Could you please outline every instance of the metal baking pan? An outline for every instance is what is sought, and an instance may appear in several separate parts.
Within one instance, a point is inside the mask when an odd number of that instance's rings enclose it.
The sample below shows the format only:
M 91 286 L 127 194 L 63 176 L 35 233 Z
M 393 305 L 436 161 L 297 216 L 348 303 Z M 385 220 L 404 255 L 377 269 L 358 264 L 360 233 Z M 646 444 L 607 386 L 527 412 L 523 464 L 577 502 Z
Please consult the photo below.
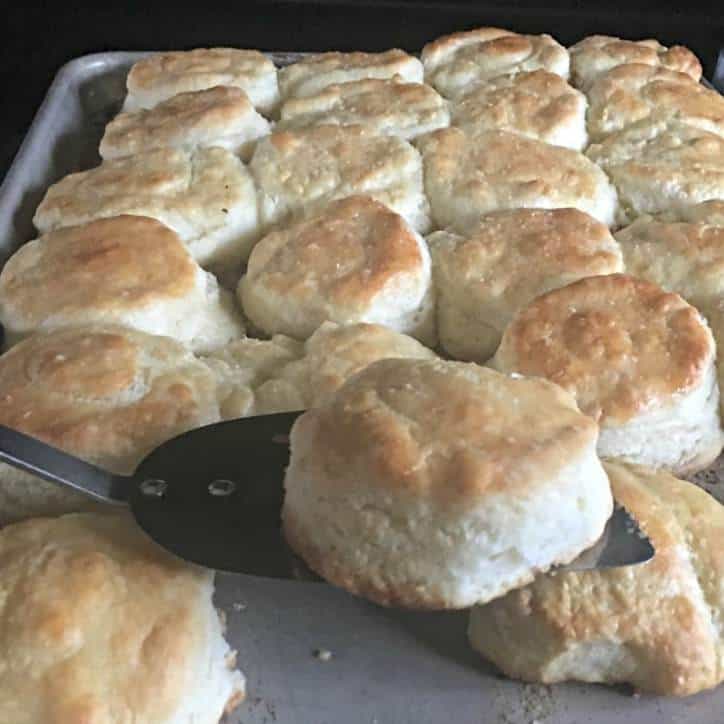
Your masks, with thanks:
M 239 665 L 247 676 L 248 699 L 228 721 L 234 724 L 437 724 L 450 721 L 459 724 L 720 724 L 724 719 L 724 687 L 682 700 L 646 696 L 633 697 L 630 689 L 572 684 L 554 686 L 525 685 L 502 678 L 469 648 L 465 636 L 467 613 L 414 613 L 383 609 L 320 583 L 281 581 L 242 576 L 219 575 L 215 602 L 226 612 L 229 639 L 238 652 Z M 35 236 L 31 219 L 48 185 L 70 172 L 92 167 L 100 161 L 96 150 L 106 123 L 118 110 L 124 95 L 127 69 L 142 53 L 111 52 L 85 56 L 68 63 L 59 71 L 0 189 L 0 253 L 6 258 L 16 247 Z M 720 476 L 715 469 L 702 475 L 714 491 Z M 293 54 L 271 54 L 279 65 L 293 60 Z M 316 655 L 321 649 L 331 652 L 331 659 Z

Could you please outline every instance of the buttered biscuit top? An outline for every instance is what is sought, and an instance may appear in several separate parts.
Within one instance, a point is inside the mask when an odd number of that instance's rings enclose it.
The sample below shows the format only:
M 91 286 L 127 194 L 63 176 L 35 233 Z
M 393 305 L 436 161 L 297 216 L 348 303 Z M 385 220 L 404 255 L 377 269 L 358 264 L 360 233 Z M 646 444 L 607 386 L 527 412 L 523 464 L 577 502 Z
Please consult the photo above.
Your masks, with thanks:
M 586 212 L 609 227 L 613 222 L 617 203 L 616 194 L 604 172 L 581 153 L 506 131 L 488 131 L 471 135 L 458 128 L 447 128 L 427 135 L 418 141 L 424 163 L 425 189 L 430 201 L 433 219 L 439 228 L 451 227 L 465 234 L 483 215 L 498 210 L 520 208 L 556 208 L 571 207 Z
M 595 35 L 584 38 L 570 48 L 571 76 L 575 86 L 586 89 L 601 74 L 620 65 L 637 63 L 660 67 L 685 73 L 698 83 L 703 69 L 698 59 L 689 49 L 682 46 L 674 46 L 667 48 L 654 39 L 649 39 L 633 41 L 604 35 Z
M 370 197 L 356 196 L 334 202 L 318 214 L 267 236 L 258 243 L 251 255 L 246 273 L 239 284 L 239 295 L 247 317 L 259 328 L 268 334 L 281 333 L 305 339 L 325 320 L 340 322 L 376 322 L 432 341 L 432 287 L 429 255 L 425 242 L 400 216 Z
M 174 51 L 155 54 L 136 62 L 127 76 L 128 93 L 124 105 L 124 110 L 129 111 L 152 107 L 180 93 L 207 89 L 216 86 L 234 86 L 244 91 L 255 107 L 266 113 L 272 112 L 279 99 L 276 69 L 272 61 L 259 51 L 231 48 L 200 48 L 188 51 Z
M 446 97 L 455 98 L 466 91 L 472 84 L 488 80 L 506 74 L 543 69 L 567 78 L 569 70 L 569 58 L 567 50 L 549 35 L 522 35 L 497 28 L 488 27 L 465 32 L 460 32 L 439 38 L 423 47 L 422 54 L 426 80 Z
M 319 125 L 314 127 L 276 132 L 259 142 L 250 165 L 258 188 L 261 222 L 267 225 L 282 222 L 316 211 L 332 200 L 356 194 L 369 194 L 403 216 L 416 229 L 424 233 L 429 227 L 429 206 L 423 193 L 421 160 L 416 148 L 398 137 L 375 135 L 362 126 Z
M 69 328 L 27 338 L 0 357 L 0 422 L 113 471 L 130 473 L 145 454 L 165 440 L 192 428 L 217 421 L 219 416 L 215 382 L 211 372 L 188 351 L 173 340 L 109 325 L 95 325 Z
M 666 292 L 654 284 L 628 276 L 615 274 L 584 279 L 539 297 L 517 315 L 506 331 L 496 357 L 496 364 L 503 369 L 549 379 L 574 393 L 581 410 L 599 420 L 626 420 L 674 395 L 688 392 L 699 384 L 713 357 L 714 349 L 711 334 L 700 314 L 676 294 Z
M 6 342 L 33 332 L 93 322 L 113 322 L 146 332 L 172 337 L 198 350 L 211 349 L 242 335 L 244 329 L 229 292 L 220 289 L 215 278 L 197 265 L 175 232 L 152 218 L 121 215 L 55 231 L 23 245 L 8 261 L 0 274 L 0 319 L 8 335 Z
M 290 98 L 310 96 L 333 84 L 344 83 L 366 79 L 384 79 L 397 78 L 406 82 L 422 83 L 423 77 L 423 68 L 421 62 L 413 56 L 399 49 L 391 49 L 381 53 L 351 52 L 330 52 L 310 55 L 281 69 L 279 73 L 279 83 L 282 99 L 286 101 Z

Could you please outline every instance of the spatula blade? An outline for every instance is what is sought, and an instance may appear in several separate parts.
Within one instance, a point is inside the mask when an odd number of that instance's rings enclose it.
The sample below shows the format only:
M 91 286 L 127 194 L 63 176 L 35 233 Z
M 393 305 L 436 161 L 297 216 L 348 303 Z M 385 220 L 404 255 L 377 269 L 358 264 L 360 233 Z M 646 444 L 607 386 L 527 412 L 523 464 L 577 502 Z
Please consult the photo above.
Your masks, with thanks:
M 293 578 L 295 562 L 280 533 L 280 514 L 283 495 L 283 476 L 289 458 L 288 433 L 299 412 L 234 420 L 196 429 L 170 440 L 154 450 L 141 464 L 134 474 L 129 499 L 131 509 L 138 523 L 155 541 L 181 558 L 218 570 L 278 578 Z
M 298 578 L 299 564 L 287 547 L 280 532 L 280 513 L 283 497 L 283 477 L 289 458 L 288 435 L 294 420 L 302 413 L 296 412 L 234 420 L 193 430 L 165 443 L 151 453 L 138 468 L 130 486 L 129 503 L 138 523 L 156 542 L 182 558 L 218 570 L 277 578 Z M 598 543 L 574 561 L 558 570 L 574 570 L 631 565 L 651 559 L 655 550 L 625 509 L 617 507 Z
M 596 543 L 568 564 L 556 567 L 555 571 L 579 571 L 619 567 L 643 563 L 651 559 L 656 552 L 650 541 L 639 527 L 637 523 L 623 507 L 616 505 L 613 514 L 609 519 L 602 535 Z

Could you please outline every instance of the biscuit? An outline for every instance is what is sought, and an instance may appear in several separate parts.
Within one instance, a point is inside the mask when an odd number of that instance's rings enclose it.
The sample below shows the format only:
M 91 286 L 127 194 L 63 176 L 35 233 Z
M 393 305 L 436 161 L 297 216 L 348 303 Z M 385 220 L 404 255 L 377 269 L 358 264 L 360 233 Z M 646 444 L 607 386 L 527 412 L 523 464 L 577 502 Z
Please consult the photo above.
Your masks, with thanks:
M 217 86 L 234 86 L 245 92 L 252 104 L 264 114 L 268 114 L 278 105 L 279 95 L 276 69 L 272 61 L 259 51 L 230 48 L 199 48 L 188 51 L 173 51 L 154 54 L 135 63 L 127 76 L 127 94 L 123 108 L 124 111 L 135 111 L 142 108 L 151 108 L 180 93 L 203 90 Z
M 724 138 L 679 121 L 663 119 L 639 122 L 606 137 L 602 142 L 588 146 L 587 156 L 605 170 L 617 189 L 619 200 L 618 220 L 620 224 L 631 223 L 637 216 L 665 212 L 680 213 L 688 207 L 710 199 L 724 199 Z
M 416 149 L 402 139 L 391 136 L 378 136 L 359 126 L 320 125 L 315 127 L 277 132 L 259 142 L 250 164 L 258 189 L 261 222 L 266 226 L 287 221 L 293 216 L 319 212 L 320 208 L 333 200 L 357 194 L 366 194 L 385 204 L 404 217 L 411 226 L 422 234 L 429 230 L 429 206 L 423 191 L 421 158 Z
M 641 64 L 660 67 L 687 74 L 695 81 L 699 82 L 702 72 L 701 64 L 696 56 L 688 49 L 682 46 L 665 47 L 653 39 L 635 41 L 602 35 L 594 35 L 587 37 L 570 47 L 571 80 L 574 86 L 585 89 L 601 74 L 623 64 Z
M 425 80 L 447 98 L 456 98 L 473 85 L 502 75 L 543 69 L 567 79 L 569 71 L 569 58 L 567 50 L 548 35 L 522 35 L 498 28 L 484 27 L 472 31 L 460 32 L 438 38 L 424 47 L 421 56 L 425 71 Z
M 285 477 L 285 496 L 282 513 L 284 533 L 293 550 L 325 580 L 380 604 L 425 609 L 462 608 L 494 598 L 528 582 L 552 565 L 572 560 L 599 537 L 613 506 L 608 480 L 595 452 L 597 429 L 594 421 L 579 412 L 569 394 L 544 380 L 512 378 L 472 364 L 431 360 L 385 359 L 369 365 L 340 388 L 330 402 L 301 414 L 291 430 L 291 459 Z
M 173 340 L 111 325 L 91 325 L 57 330 L 25 339 L 0 357 L 0 424 L 20 431 L 115 473 L 130 474 L 146 454 L 166 440 L 190 429 L 220 420 L 216 383 L 213 374 L 185 348 Z M 2 464 L 0 468 L 0 524 L 34 515 L 55 515 L 88 507 L 91 499 Z
M 626 273 L 654 282 L 665 289 L 679 294 L 706 316 L 724 296 L 724 227 L 704 222 L 665 222 L 649 216 L 639 218 L 631 225 L 617 232 L 616 237 L 623 253 Z
M 219 148 L 203 148 L 191 152 L 178 149 L 161 149 L 138 155 L 104 162 L 94 169 L 68 175 L 48 189 L 34 216 L 34 224 L 41 233 L 121 214 L 130 214 L 155 218 L 178 233 L 196 261 L 203 266 L 235 265 L 246 259 L 259 235 L 259 224 L 256 193 L 252 177 L 242 162 L 229 151 Z
M 543 70 L 501 76 L 476 85 L 458 98 L 452 105 L 452 124 L 471 135 L 483 131 L 500 130 L 513 132 L 548 143 L 580 151 L 587 145 L 586 119 L 587 100 L 584 95 L 567 84 L 565 80 L 556 74 Z
M 724 137 L 724 98 L 718 93 L 692 81 L 689 75 L 660 67 L 641 64 L 628 64 L 619 66 L 597 78 L 588 92 L 590 106 L 588 114 L 588 129 L 592 139 L 597 140 L 644 119 L 674 119 Z
M 235 341 L 203 359 L 219 378 L 222 416 L 228 418 L 300 410 L 325 404 L 345 382 L 370 364 L 381 359 L 394 358 L 435 359 L 436 354 L 412 338 L 377 324 L 362 323 L 343 325 L 325 321 L 304 344 L 280 334 L 269 340 L 246 338 Z
M 172 337 L 197 351 L 210 350 L 244 334 L 244 328 L 230 293 L 220 289 L 215 278 L 196 264 L 176 234 L 155 219 L 137 216 L 117 216 L 55 231 L 25 244 L 8 260 L 0 273 L 0 321 L 4 326 L 7 344 L 35 332 L 46 332 L 53 329 L 90 323 L 115 323 L 153 334 Z
M 443 348 L 453 358 L 483 363 L 495 353 L 504 330 L 516 312 L 541 294 L 587 276 L 623 271 L 621 252 L 606 226 L 584 213 L 573 209 L 537 210 L 517 209 L 493 213 L 482 217 L 478 226 L 463 236 L 450 231 L 435 232 L 428 239 L 433 262 L 433 274 L 435 282 L 438 337 Z
M 330 52 L 310 55 L 279 70 L 279 86 L 282 100 L 314 95 L 331 85 L 366 79 L 389 79 L 396 78 L 407 83 L 423 83 L 423 67 L 418 59 L 399 49 L 393 49 L 380 53 L 352 52 Z
M 107 125 L 99 149 L 100 157 L 106 160 L 132 155 L 161 148 L 179 148 L 190 151 L 200 147 L 217 146 L 228 150 L 246 160 L 250 157 L 257 139 L 270 133 L 270 124 L 254 108 L 245 93 L 238 88 L 218 86 L 209 89 L 179 94 L 159 104 L 152 109 L 121 113 Z
M 403 83 L 398 80 L 366 79 L 327 86 L 314 95 L 290 99 L 282 106 L 277 130 L 304 127 L 322 124 L 345 125 L 360 125 L 377 134 L 392 135 L 408 140 L 450 124 L 450 115 L 447 102 L 431 87 L 420 83 Z
M 611 684 L 631 683 L 636 689 L 662 695 L 687 696 L 720 684 L 723 677 L 721 664 L 724 648 L 719 622 L 724 612 L 724 589 L 718 584 L 724 576 L 724 558 L 721 554 L 721 540 L 724 535 L 724 509 L 716 500 L 694 485 L 650 469 L 606 463 L 615 499 L 632 514 L 657 551 L 653 559 L 639 565 L 540 576 L 531 584 L 486 605 L 471 609 L 469 635 L 472 646 L 510 677 L 549 684 L 570 680 Z
M 245 679 L 235 668 L 235 654 L 224 639 L 221 619 L 213 604 L 214 572 L 181 562 L 153 544 L 126 514 L 80 514 L 51 518 L 39 518 L 0 529 L 0 661 L 0 720 L 12 724 L 131 722 L 165 724 L 216 723 L 244 697 Z
M 269 234 L 256 245 L 238 288 L 238 293 L 245 315 L 256 328 L 268 335 L 283 334 L 300 339 L 306 339 L 326 320 L 342 323 L 375 322 L 434 343 L 434 304 L 429 253 L 425 241 L 399 215 L 368 196 L 352 196 L 332 203 L 317 214 Z
M 659 217 L 663 220 L 682 221 L 693 223 L 697 223 L 702 222 L 714 226 L 724 226 L 724 200 L 712 199 L 696 205 L 682 208 L 675 212 L 666 212 Z
M 309 391 L 280 380 L 285 366 L 302 358 L 304 351 L 304 343 L 283 335 L 276 335 L 270 339 L 241 338 L 201 358 L 215 376 L 222 419 L 231 419 L 250 416 L 305 409 L 303 398 Z M 274 403 L 267 405 L 260 402 L 256 395 L 261 388 L 267 389 L 274 398 Z
M 601 425 L 598 449 L 600 456 L 688 474 L 708 466 L 720 453 L 724 439 L 718 416 L 719 395 L 714 363 L 715 351 L 713 336 L 704 318 L 677 294 L 669 293 L 651 282 L 620 274 L 586 278 L 541 296 L 518 313 L 506 330 L 492 363 L 497 370 L 547 378 L 573 394 L 580 409 Z
M 572 207 L 589 214 L 609 227 L 614 221 L 617 202 L 615 190 L 602 170 L 580 153 L 504 131 L 483 132 L 471 137 L 457 127 L 434 132 L 418 140 L 418 144 L 423 156 L 425 188 L 431 205 L 433 221 L 438 228 L 450 227 L 465 235 L 479 223 L 480 217 L 494 211 L 517 208 L 553 208 Z

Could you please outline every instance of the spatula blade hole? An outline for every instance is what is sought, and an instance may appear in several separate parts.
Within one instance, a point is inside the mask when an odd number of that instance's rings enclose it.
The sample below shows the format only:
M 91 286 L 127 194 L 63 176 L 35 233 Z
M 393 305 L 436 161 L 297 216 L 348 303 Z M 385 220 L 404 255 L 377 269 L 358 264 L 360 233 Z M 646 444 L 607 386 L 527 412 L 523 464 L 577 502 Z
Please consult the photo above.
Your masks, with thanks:
M 139 487 L 141 492 L 144 496 L 161 498 L 165 494 L 168 487 L 167 482 L 161 479 L 152 478 L 142 481 Z
M 212 496 L 223 497 L 230 495 L 236 490 L 236 483 L 230 480 L 224 479 L 218 479 L 211 482 L 208 487 L 208 491 Z

